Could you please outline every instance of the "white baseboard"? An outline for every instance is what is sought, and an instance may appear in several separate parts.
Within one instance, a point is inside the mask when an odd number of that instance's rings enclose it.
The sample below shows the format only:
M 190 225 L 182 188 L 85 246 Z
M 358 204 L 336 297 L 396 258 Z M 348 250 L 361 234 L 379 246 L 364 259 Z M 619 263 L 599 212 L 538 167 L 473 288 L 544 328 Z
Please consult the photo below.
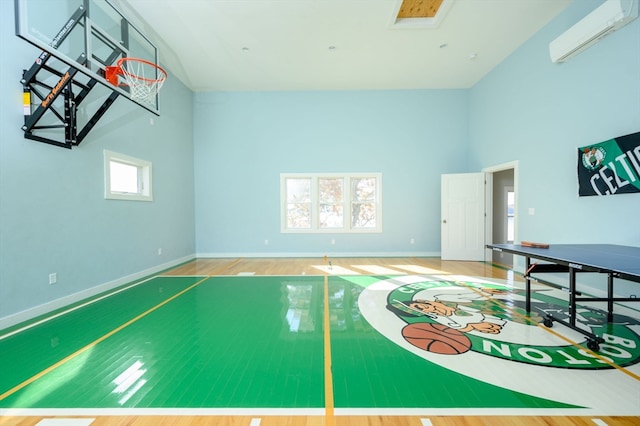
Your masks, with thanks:
M 91 297 L 118 287 L 154 274 L 188 261 L 194 259 L 196 255 L 190 255 L 177 259 L 173 260 L 121 278 L 98 285 L 28 309 L 0 318 L 0 330 L 4 329 L 29 320 Z
M 354 258 L 358 257 L 369 258 L 379 258 L 400 257 L 404 258 L 411 257 L 440 257 L 440 252 L 309 252 L 305 253 L 295 252 L 272 252 L 241 253 L 227 252 L 216 252 L 212 253 L 197 253 L 196 258 L 318 258 L 322 259 L 325 255 L 330 258 Z

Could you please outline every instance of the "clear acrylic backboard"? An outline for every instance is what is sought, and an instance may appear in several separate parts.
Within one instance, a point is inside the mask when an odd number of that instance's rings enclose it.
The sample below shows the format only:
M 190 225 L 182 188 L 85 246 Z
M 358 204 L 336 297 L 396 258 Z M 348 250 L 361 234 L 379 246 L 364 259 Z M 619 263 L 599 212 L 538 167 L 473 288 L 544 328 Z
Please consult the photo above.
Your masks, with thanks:
M 110 89 L 115 90 L 155 114 L 159 114 L 158 95 L 150 101 L 141 102 L 131 97 L 127 86 L 114 86 L 105 79 L 105 68 L 116 64 L 118 60 L 124 57 L 139 58 L 158 65 L 158 48 L 108 0 L 15 0 L 16 28 L 16 35 L 57 59 L 51 66 L 61 62 L 76 69 L 90 80 L 93 79 Z M 37 55 L 34 59 L 38 61 Z

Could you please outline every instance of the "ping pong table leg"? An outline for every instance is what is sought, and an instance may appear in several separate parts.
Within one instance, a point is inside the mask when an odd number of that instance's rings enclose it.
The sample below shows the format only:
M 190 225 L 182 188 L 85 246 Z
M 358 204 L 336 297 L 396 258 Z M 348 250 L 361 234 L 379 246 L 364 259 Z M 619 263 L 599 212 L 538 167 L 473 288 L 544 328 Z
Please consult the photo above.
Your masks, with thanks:
M 612 322 L 613 320 L 613 280 L 614 280 L 613 273 L 609 272 L 608 274 L 607 293 L 608 321 L 608 322 Z
M 604 339 L 594 334 L 576 326 L 577 307 L 576 304 L 576 278 L 577 272 L 576 268 L 569 266 L 569 322 L 559 319 L 554 318 L 551 314 L 547 314 L 543 322 L 546 327 L 552 327 L 554 321 L 556 321 L 586 336 L 587 336 L 587 347 L 593 351 L 598 351 L 601 343 L 604 343 Z M 529 302 L 529 291 L 527 291 L 527 302 Z
M 571 326 L 575 327 L 576 323 L 576 271 L 574 267 L 569 267 L 570 289 L 569 300 L 569 304 L 570 322 Z
M 525 282 L 526 300 L 525 305 L 526 303 L 526 312 L 530 314 L 531 308 L 531 282 L 529 273 L 531 268 L 531 259 L 529 256 L 525 256 L 526 263 L 525 266 Z

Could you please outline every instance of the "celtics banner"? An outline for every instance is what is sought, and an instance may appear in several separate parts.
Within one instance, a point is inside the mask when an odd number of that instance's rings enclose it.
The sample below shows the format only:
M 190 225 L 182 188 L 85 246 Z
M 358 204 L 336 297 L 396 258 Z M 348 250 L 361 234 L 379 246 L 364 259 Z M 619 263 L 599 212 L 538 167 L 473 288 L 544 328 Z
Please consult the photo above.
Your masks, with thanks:
M 594 145 L 578 148 L 578 174 L 579 196 L 597 196 L 640 192 L 640 132 L 605 141 Z

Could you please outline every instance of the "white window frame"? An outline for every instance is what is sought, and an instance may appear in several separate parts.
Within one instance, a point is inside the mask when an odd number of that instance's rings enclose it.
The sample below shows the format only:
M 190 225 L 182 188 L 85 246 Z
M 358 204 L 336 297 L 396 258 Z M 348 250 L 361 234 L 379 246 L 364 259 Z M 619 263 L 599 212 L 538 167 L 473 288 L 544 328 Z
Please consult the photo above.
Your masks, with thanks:
M 311 233 L 329 234 L 338 233 L 382 233 L 382 173 L 280 173 L 281 213 L 281 233 L 302 233 L 306 234 Z M 376 226 L 371 228 L 352 228 L 351 221 L 351 187 L 350 183 L 352 178 L 375 178 L 376 184 L 375 204 L 376 208 Z M 319 202 L 318 179 L 334 179 L 337 178 L 344 178 L 343 199 L 343 227 L 321 228 L 319 222 Z M 311 226 L 308 228 L 297 228 L 293 229 L 287 227 L 287 190 L 286 183 L 287 179 L 311 179 Z
M 152 163 L 148 161 L 104 149 L 105 199 L 125 200 L 136 201 L 153 201 L 152 180 Z M 111 186 L 111 161 L 136 167 L 138 170 L 138 188 L 137 192 L 126 192 L 112 191 Z

